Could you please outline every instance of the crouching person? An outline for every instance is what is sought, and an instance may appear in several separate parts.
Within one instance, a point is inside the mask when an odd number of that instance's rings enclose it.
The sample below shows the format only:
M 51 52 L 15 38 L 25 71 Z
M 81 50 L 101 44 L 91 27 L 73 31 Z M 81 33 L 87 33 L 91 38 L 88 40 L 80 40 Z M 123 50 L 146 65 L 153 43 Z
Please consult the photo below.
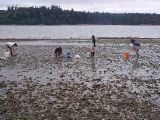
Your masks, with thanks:
M 63 48 L 59 47 L 57 49 L 56 47 L 54 54 L 56 58 L 64 57 L 63 56 L 63 54 L 62 49 Z
M 136 52 L 137 60 L 139 59 L 139 55 L 140 43 L 133 39 L 132 38 L 130 42 L 133 44 L 133 50 Z
M 17 43 L 11 42 L 7 42 L 6 45 L 6 51 L 9 51 L 9 53 L 12 57 L 14 54 L 13 54 L 15 51 L 15 47 L 17 47 Z

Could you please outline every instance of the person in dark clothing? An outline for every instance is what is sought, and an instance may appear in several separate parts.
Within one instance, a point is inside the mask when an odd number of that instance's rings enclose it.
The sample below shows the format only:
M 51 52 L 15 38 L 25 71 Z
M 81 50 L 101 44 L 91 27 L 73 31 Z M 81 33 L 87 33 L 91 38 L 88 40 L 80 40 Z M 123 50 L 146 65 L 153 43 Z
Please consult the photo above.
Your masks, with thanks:
M 62 49 L 63 48 L 59 47 L 57 48 L 56 48 L 54 53 L 56 58 L 59 57 L 63 56 L 62 55 Z
M 96 45 L 96 40 L 94 35 L 92 35 L 92 41 L 94 48 Z
M 62 49 L 63 48 L 59 47 L 59 54 L 61 57 L 62 53 Z
M 135 50 L 137 57 L 137 59 L 139 59 L 139 55 L 140 43 L 133 39 L 131 39 L 131 43 L 133 44 L 133 50 Z

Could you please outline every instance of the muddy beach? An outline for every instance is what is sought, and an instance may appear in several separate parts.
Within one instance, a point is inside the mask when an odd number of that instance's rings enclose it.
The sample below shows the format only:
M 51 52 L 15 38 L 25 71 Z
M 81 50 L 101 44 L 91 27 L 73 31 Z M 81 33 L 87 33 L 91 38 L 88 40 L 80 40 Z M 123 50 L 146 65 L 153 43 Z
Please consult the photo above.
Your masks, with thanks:
M 99 120 L 116 119 L 120 120 L 131 119 L 159 120 L 160 118 L 160 46 L 159 42 L 142 42 L 142 46 L 140 50 L 140 58 L 138 62 L 136 62 L 136 56 L 128 42 L 121 42 L 113 43 L 113 41 L 104 41 L 98 42 L 96 49 L 96 57 L 93 59 L 87 57 L 86 54 L 90 47 L 89 41 L 77 42 L 74 41 L 61 44 L 57 44 L 57 42 L 36 44 L 21 42 L 16 51 L 17 55 L 11 58 L 4 59 L 0 59 L 0 119 L 9 120 L 11 119 L 16 120 L 45 120 Z M 72 51 L 73 55 L 79 54 L 81 57 L 79 64 L 75 64 L 74 59 L 58 58 L 54 58 L 54 51 L 56 47 L 62 45 L 64 55 L 68 51 Z M 130 52 L 131 56 L 130 60 L 127 62 L 123 59 L 122 54 L 126 50 Z M 3 51 L 4 47 L 2 43 L 0 45 L 0 50 Z

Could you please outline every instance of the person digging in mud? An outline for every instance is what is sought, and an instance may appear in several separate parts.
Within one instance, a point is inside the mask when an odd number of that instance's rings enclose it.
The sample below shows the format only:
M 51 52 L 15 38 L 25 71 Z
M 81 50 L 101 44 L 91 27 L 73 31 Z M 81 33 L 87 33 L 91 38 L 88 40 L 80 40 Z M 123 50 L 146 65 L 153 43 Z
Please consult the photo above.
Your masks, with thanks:
M 17 43 L 11 42 L 7 42 L 6 45 L 6 51 L 9 51 L 10 55 L 13 56 L 13 54 L 15 51 L 14 52 L 14 47 L 17 47 Z
M 137 60 L 139 59 L 139 55 L 140 43 L 135 40 L 132 38 L 130 42 L 133 44 L 133 50 L 136 52 Z
M 63 48 L 59 47 L 57 48 L 56 48 L 54 53 L 56 58 L 64 57 L 63 56 L 63 54 L 62 49 Z

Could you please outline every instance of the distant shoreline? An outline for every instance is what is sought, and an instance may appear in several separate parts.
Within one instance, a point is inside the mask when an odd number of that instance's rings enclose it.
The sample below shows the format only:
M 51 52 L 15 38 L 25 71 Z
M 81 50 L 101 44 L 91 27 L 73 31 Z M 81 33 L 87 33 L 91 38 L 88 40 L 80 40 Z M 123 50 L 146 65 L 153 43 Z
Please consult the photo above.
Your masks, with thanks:
M 73 24 L 75 25 L 69 24 L 62 24 L 58 25 L 54 24 L 56 25 L 52 24 L 54 25 L 40 24 L 33 25 L 31 24 L 25 24 L 27 25 L 23 24 L 0 24 L 0 26 L 160 26 L 160 24 L 156 25 L 152 24 L 147 24 L 133 25 L 119 24 L 115 25 L 117 24 Z

